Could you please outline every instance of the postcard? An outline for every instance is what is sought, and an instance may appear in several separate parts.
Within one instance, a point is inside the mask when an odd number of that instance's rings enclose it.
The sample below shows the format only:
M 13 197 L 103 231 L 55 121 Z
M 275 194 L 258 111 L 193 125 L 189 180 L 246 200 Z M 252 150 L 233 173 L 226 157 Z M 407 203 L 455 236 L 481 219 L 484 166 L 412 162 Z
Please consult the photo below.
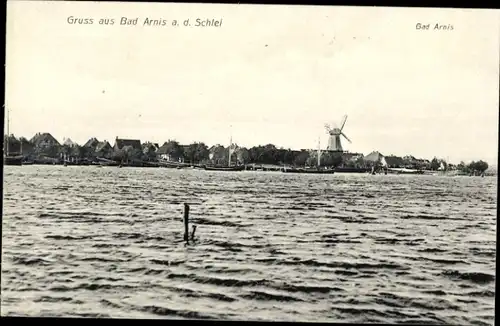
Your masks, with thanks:
M 8 1 L 7 10 L 2 252 L 2 316 L 195 319 L 281 321 L 472 324 L 494 324 L 499 100 L 500 19 L 499 10 L 461 9 L 210 4 L 31 1 Z

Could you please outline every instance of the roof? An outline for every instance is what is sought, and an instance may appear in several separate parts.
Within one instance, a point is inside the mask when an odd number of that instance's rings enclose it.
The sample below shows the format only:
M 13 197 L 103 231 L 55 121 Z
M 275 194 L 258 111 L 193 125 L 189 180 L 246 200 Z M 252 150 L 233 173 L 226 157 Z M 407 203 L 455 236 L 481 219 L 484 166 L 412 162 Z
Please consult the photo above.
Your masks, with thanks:
M 167 154 L 167 146 L 169 142 L 165 142 L 156 152 L 158 154 Z
M 99 143 L 99 141 L 94 137 L 92 138 L 91 138 L 82 146 L 85 147 L 90 147 L 95 148 Z
M 42 143 L 51 143 L 56 145 L 60 145 L 60 143 L 49 133 L 38 133 L 34 135 L 30 141 L 30 142 L 36 146 L 37 146 Z
M 181 151 L 184 150 L 184 146 L 177 143 L 179 142 L 175 141 L 167 141 L 160 147 L 156 150 L 156 153 L 161 155 L 164 154 L 170 154 L 172 148 L 169 146 L 172 146 L 174 143 L 179 145 Z
M 219 144 L 215 145 L 214 145 L 209 148 L 209 152 L 211 153 L 222 152 L 220 151 L 225 151 L 226 149 L 225 147 Z
M 379 152 L 377 151 L 373 151 L 375 152 L 372 152 L 366 156 L 364 158 L 365 161 L 369 161 L 376 162 L 381 161 L 384 156 Z
M 404 165 L 405 162 L 404 161 L 402 157 L 395 156 L 391 155 L 392 156 L 385 156 L 385 161 L 386 159 L 387 164 L 391 166 Z
M 344 152 L 343 151 L 342 156 L 350 158 L 353 157 L 359 157 L 359 156 L 363 157 L 365 155 L 361 153 L 349 152 Z
M 69 146 L 73 146 L 78 145 L 74 142 L 69 138 L 68 138 L 64 140 L 63 145 Z
M 142 144 L 142 148 L 144 153 L 152 152 L 156 152 L 158 149 L 158 144 L 156 144 L 149 142 L 145 142 L 147 143 Z
M 96 151 L 111 150 L 112 148 L 112 146 L 106 141 L 101 141 L 103 142 L 99 142 L 96 147 Z
M 142 146 L 140 140 L 130 139 L 122 139 L 116 138 L 115 142 L 115 146 L 119 149 L 121 149 L 126 146 L 129 146 L 135 149 L 142 150 Z

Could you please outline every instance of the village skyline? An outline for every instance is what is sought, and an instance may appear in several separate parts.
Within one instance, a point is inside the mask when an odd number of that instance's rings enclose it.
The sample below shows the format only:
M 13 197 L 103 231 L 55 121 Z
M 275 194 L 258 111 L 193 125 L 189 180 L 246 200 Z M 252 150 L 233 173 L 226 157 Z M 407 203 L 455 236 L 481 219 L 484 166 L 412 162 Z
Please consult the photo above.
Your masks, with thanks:
M 10 133 L 30 137 L 37 132 L 49 132 L 60 140 L 66 136 L 81 144 L 93 136 L 111 141 L 117 136 L 159 142 L 174 138 L 181 143 L 201 141 L 207 144 L 228 144 L 231 133 L 235 143 L 245 147 L 271 143 L 284 148 L 317 148 L 318 138 L 325 149 L 328 137 L 323 124 L 339 124 L 343 114 L 348 115 L 345 131 L 353 143 L 343 142 L 345 149 L 353 152 L 368 153 L 374 150 L 395 155 L 407 153 L 421 157 L 441 156 L 455 162 L 482 159 L 496 164 L 498 157 L 498 38 L 483 31 L 499 25 L 496 13 L 474 11 L 420 10 L 418 15 L 405 8 L 389 8 L 303 7 L 287 10 L 273 6 L 252 6 L 251 14 L 231 6 L 207 6 L 205 15 L 225 18 L 221 28 L 188 29 L 160 29 L 67 25 L 66 18 L 77 11 L 88 16 L 126 16 L 133 12 L 150 13 L 143 4 L 133 3 L 118 12 L 112 7 L 86 2 L 66 6 L 53 2 L 10 2 L 7 20 L 6 87 L 6 106 L 10 111 Z M 433 21 L 445 20 L 455 28 L 447 31 L 416 31 L 415 24 L 424 16 Z M 155 7 L 155 15 L 172 16 L 173 3 Z M 249 25 L 250 16 L 260 23 Z
M 131 137 L 124 137 L 116 136 L 111 139 L 100 138 L 96 136 L 92 136 L 82 142 L 76 141 L 70 137 L 63 137 L 60 139 L 49 132 L 37 132 L 31 137 L 27 137 L 11 133 L 9 137 L 13 137 L 18 141 L 23 138 L 31 144 L 39 135 L 51 137 L 57 141 L 59 146 L 63 147 L 65 145 L 70 147 L 74 145 L 82 147 L 91 145 L 94 140 L 100 143 L 92 146 L 102 146 L 107 142 L 111 148 L 114 148 L 117 140 L 137 142 L 142 145 L 150 144 L 156 146 L 156 149 L 160 149 L 172 141 L 177 143 L 182 146 L 187 146 L 191 144 L 200 143 L 206 145 L 208 149 L 220 146 L 228 149 L 230 138 L 226 143 L 222 142 L 216 143 L 209 143 L 202 141 L 196 141 L 182 142 L 174 138 L 169 138 L 165 140 L 156 142 L 149 139 L 143 139 Z M 497 165 L 497 161 L 490 162 L 483 158 L 477 157 L 471 160 L 466 160 L 454 161 L 445 156 L 435 155 L 429 157 L 416 155 L 412 153 L 403 153 L 383 152 L 377 149 L 365 152 L 345 150 L 344 152 L 347 154 L 366 156 L 370 154 L 377 153 L 387 157 L 413 157 L 416 159 L 430 161 L 434 158 L 444 162 L 454 164 L 465 163 L 467 164 L 473 161 L 481 160 L 487 162 L 490 168 L 496 169 Z M 242 145 L 233 139 L 232 144 L 236 145 L 240 148 L 248 150 L 253 147 L 260 147 L 268 145 L 272 145 L 279 149 L 298 151 L 309 151 L 314 152 L 318 150 L 318 147 L 293 148 L 270 142 L 248 146 Z M 321 147 L 321 152 L 328 152 L 325 145 Z

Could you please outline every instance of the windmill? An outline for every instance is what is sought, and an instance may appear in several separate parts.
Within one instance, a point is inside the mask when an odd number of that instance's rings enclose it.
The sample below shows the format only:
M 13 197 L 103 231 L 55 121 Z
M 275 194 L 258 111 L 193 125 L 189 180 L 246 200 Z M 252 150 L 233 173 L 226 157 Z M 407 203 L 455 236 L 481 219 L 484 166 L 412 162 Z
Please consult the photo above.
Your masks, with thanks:
M 329 124 L 325 124 L 325 127 L 329 136 L 328 146 L 326 150 L 331 151 L 343 152 L 343 150 L 341 142 L 341 135 L 351 144 L 351 140 L 343 133 L 343 129 L 345 125 L 347 119 L 347 115 L 344 115 L 343 117 L 339 128 L 334 125 L 334 128 L 331 128 Z

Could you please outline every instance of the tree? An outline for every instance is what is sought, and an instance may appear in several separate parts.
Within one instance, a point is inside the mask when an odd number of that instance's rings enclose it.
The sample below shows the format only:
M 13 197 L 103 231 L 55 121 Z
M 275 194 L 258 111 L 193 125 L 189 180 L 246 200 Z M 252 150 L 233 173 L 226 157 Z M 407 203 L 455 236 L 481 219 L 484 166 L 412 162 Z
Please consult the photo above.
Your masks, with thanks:
M 467 167 L 463 161 L 461 161 L 457 166 L 457 170 L 461 171 L 466 172 L 467 168 Z
M 311 152 L 313 153 L 309 153 L 308 157 L 305 163 L 306 165 L 311 167 L 312 166 L 317 166 L 318 164 L 318 153 L 316 152 Z
M 37 156 L 45 156 L 51 158 L 58 158 L 60 154 L 60 146 L 57 145 L 57 144 L 53 144 L 47 146 L 35 148 L 35 151 L 34 151 Z
M 74 155 L 81 160 L 88 160 L 90 161 L 94 159 L 94 149 L 90 147 L 75 145 L 72 150 L 72 155 Z M 111 157 L 113 157 L 114 153 L 111 153 Z
M 166 145 L 166 147 L 165 154 L 169 155 L 171 161 L 177 161 L 184 156 L 184 152 L 183 148 L 177 141 L 173 140 L 169 140 Z
M 242 163 L 244 164 L 249 162 L 250 160 L 250 155 L 249 151 L 245 148 L 238 148 L 236 151 L 237 161 Z
M 355 166 L 358 168 L 364 168 L 366 167 L 366 163 L 363 157 L 358 157 L 355 162 Z
M 476 174 L 481 174 L 485 172 L 488 168 L 488 163 L 481 160 L 476 162 L 472 161 L 468 166 L 468 170 L 473 173 Z
M 199 163 L 209 158 L 209 153 L 208 148 L 204 143 L 200 143 L 196 142 L 197 143 L 190 144 L 187 148 L 184 153 L 184 157 L 185 161 L 187 161 L 193 164 L 195 163 Z
M 149 142 L 145 142 L 147 143 L 143 144 L 143 158 L 148 161 L 154 161 L 156 158 L 156 149 L 153 143 Z
M 59 148 L 60 155 L 61 154 L 70 155 L 71 151 L 71 146 L 70 146 L 66 144 L 65 144 L 63 145 Z
M 336 167 L 342 164 L 343 159 L 341 153 L 328 152 L 324 152 L 321 158 L 321 165 L 323 166 L 332 167 Z
M 296 166 L 304 166 L 308 160 L 310 155 L 309 152 L 305 151 L 301 151 L 294 157 L 293 164 Z
M 209 151 L 209 160 L 213 163 L 211 164 L 220 165 L 227 165 L 228 161 L 226 148 L 223 146 L 219 144 L 213 146 L 212 147 Z
M 435 157 L 434 157 L 431 162 L 430 165 L 431 170 L 436 171 L 439 169 L 440 165 L 440 164 L 439 160 Z
M 259 163 L 270 164 L 277 164 L 278 162 L 278 151 L 275 145 L 271 144 L 264 145 L 266 146 L 260 148 Z
M 118 149 L 114 150 L 111 156 L 112 160 L 117 161 L 123 161 L 127 160 L 127 152 L 122 148 L 123 149 Z
M 142 149 L 139 149 L 132 146 L 124 146 L 123 148 L 126 154 L 126 156 L 127 160 L 136 161 L 142 160 L 144 155 Z

